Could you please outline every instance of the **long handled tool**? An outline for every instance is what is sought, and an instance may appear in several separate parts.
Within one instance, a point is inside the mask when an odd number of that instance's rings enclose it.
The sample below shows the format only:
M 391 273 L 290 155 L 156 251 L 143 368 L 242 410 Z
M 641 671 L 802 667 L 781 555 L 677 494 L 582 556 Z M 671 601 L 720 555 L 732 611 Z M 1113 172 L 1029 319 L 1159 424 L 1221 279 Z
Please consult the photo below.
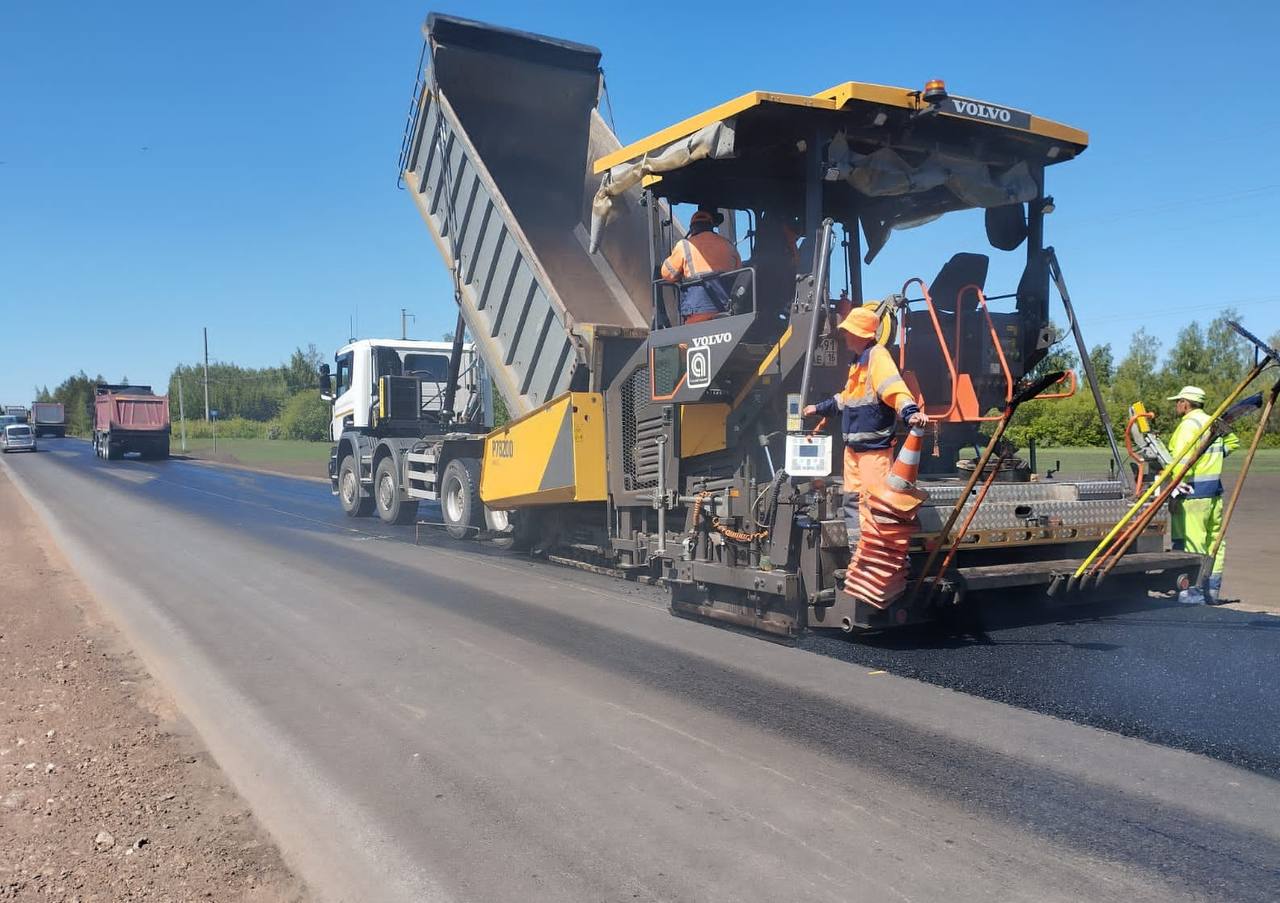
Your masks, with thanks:
M 1184 455 L 1170 467 L 1161 471 L 1125 514 L 1080 564 L 1071 579 L 1068 588 L 1073 590 L 1098 558 L 1112 546 L 1114 540 L 1127 528 L 1148 502 L 1154 496 L 1173 474 L 1179 467 L 1188 455 Z M 1245 376 L 1212 414 L 1206 423 L 1193 437 L 1193 448 L 1197 448 L 1201 439 L 1262 371 L 1266 363 L 1257 363 Z
M 987 445 L 975 465 L 973 472 L 939 532 L 926 561 L 906 600 L 907 605 L 913 603 L 928 575 L 932 572 L 944 546 L 948 544 L 949 534 L 967 500 L 973 491 L 1018 407 L 1023 403 L 1033 398 L 1049 386 L 1062 380 L 1065 374 L 1059 370 L 1044 375 L 1020 388 L 1007 403 Z
M 1095 561 L 1103 554 L 1114 559 L 1098 579 L 1108 574 L 1119 556 L 1111 553 L 1119 546 L 1121 556 L 1155 515 L 1163 501 L 1170 495 L 1208 445 L 1201 446 L 1202 439 L 1226 413 L 1254 380 L 1271 364 L 1280 364 L 1280 353 L 1234 321 L 1227 321 L 1231 328 L 1255 347 L 1255 362 L 1251 369 L 1224 400 L 1202 428 L 1194 435 L 1192 448 L 1171 466 L 1164 469 L 1126 513 L 1082 562 L 1069 581 L 1068 588 L 1073 590 L 1083 584 L 1082 578 L 1091 567 L 1096 571 Z M 1176 467 L 1177 476 L 1163 493 L 1163 499 L 1143 511 L 1148 501 L 1175 472 Z M 1133 530 L 1135 516 L 1143 520 L 1139 532 Z M 1188 454 L 1192 456 L 1191 462 L 1185 462 Z
M 1096 563 L 1093 570 L 1082 583 L 1087 582 L 1089 576 L 1093 577 L 1095 586 L 1101 584 L 1150 524 L 1162 507 L 1173 495 L 1208 449 L 1226 430 L 1235 419 L 1261 406 L 1262 396 L 1258 394 L 1233 404 L 1218 421 L 1212 421 L 1208 430 L 1204 431 L 1190 454 L 1182 458 L 1177 472 L 1150 504 L 1126 528 L 1112 545 Z
M 1280 379 L 1277 379 L 1268 396 L 1226 508 L 1224 512 L 1218 534 L 1207 553 L 1201 567 L 1198 582 L 1199 587 L 1203 593 L 1211 576 L 1213 563 L 1225 539 L 1227 530 L 1266 428 L 1280 394 Z
M 1002 456 L 991 469 L 968 514 L 953 538 L 946 555 L 934 575 L 926 602 L 933 597 L 941 583 L 941 579 L 953 560 L 970 527 L 993 484 L 998 478 L 1001 468 L 1006 457 Z M 922 573 L 921 580 L 929 575 Z

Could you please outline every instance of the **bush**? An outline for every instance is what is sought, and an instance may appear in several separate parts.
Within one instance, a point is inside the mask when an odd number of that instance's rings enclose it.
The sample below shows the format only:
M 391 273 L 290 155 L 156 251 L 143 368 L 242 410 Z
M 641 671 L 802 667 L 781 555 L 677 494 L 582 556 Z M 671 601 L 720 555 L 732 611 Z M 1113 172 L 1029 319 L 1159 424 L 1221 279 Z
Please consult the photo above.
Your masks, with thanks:
M 280 433 L 285 439 L 324 440 L 329 439 L 330 407 L 314 390 L 303 390 L 292 396 L 285 405 L 280 416 Z

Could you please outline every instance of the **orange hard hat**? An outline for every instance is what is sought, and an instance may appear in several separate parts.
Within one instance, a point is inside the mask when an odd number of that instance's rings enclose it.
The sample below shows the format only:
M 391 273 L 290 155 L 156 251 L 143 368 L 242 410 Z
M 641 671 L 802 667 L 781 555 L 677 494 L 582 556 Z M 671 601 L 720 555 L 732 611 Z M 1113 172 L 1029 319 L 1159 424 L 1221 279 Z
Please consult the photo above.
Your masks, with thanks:
M 859 307 L 852 310 L 839 324 L 838 328 L 858 337 L 870 339 L 875 338 L 879 329 L 880 319 L 872 307 Z

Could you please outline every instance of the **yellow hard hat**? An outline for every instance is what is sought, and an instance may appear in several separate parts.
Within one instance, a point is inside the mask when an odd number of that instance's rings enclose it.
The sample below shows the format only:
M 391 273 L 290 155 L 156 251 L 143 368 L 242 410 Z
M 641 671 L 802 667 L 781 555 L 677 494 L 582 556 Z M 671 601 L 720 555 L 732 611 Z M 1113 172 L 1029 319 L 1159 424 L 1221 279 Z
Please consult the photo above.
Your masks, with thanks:
M 873 308 L 864 306 L 853 309 L 840 323 L 838 328 L 858 337 L 872 339 L 876 337 L 880 326 L 880 319 Z

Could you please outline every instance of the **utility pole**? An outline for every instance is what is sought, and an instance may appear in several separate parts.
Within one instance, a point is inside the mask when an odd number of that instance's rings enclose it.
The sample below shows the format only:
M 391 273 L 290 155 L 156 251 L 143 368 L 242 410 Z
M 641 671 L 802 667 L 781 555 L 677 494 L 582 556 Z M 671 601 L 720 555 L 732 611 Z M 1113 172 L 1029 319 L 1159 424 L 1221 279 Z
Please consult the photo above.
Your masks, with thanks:
M 180 418 L 181 440 L 181 447 L 184 454 L 187 450 L 187 439 L 185 423 L 185 412 L 182 381 L 180 373 L 177 377 L 177 385 L 179 398 Z
M 407 340 L 407 319 L 413 319 L 416 323 L 416 316 L 408 312 L 406 308 L 401 308 L 402 334 L 402 341 Z
M 207 327 L 203 327 L 204 343 L 204 396 L 205 418 L 209 422 L 210 416 L 208 376 L 208 350 Z

